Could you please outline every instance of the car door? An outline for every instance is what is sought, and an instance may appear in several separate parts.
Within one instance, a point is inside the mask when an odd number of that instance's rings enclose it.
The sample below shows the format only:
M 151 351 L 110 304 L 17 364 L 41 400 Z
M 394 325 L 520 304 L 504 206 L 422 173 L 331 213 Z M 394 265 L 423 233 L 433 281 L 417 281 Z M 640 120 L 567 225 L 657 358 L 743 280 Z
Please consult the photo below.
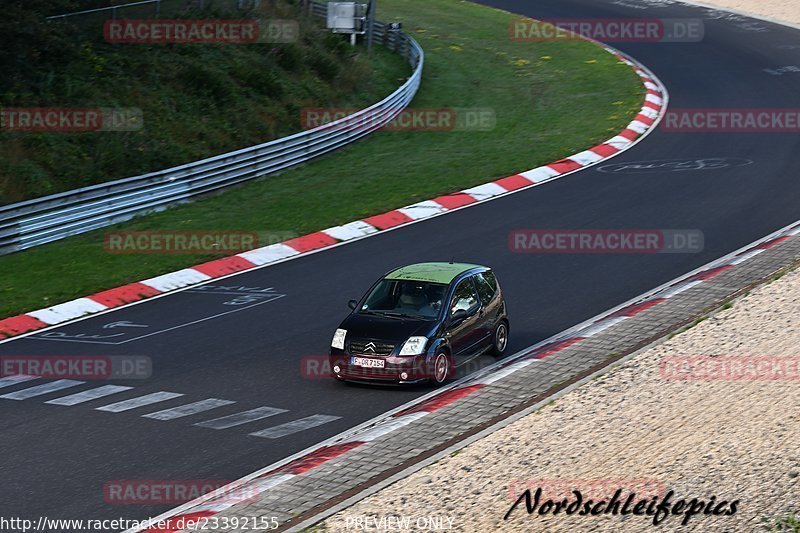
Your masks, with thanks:
M 479 312 L 479 320 L 476 326 L 479 332 L 481 346 L 485 347 L 491 342 L 500 303 L 500 299 L 496 298 L 497 294 L 495 279 L 490 271 L 472 275 L 481 303 L 481 309 Z
M 458 283 L 451 298 L 448 310 L 446 331 L 446 335 L 454 357 L 458 358 L 470 356 L 480 349 L 481 336 L 478 326 L 481 319 L 480 312 L 481 304 L 475 287 L 471 278 L 467 277 Z M 454 323 L 453 314 L 458 310 L 466 311 L 466 317 Z

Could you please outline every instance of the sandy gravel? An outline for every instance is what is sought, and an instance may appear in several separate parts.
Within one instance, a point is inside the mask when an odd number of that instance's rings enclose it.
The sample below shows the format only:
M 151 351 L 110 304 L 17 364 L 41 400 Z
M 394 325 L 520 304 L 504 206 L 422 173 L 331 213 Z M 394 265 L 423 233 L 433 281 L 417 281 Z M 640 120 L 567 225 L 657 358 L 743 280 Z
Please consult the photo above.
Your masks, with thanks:
M 704 4 L 716 6 L 723 8 L 733 9 L 780 20 L 800 24 L 800 0 L 699 0 Z
M 569 494 L 565 487 L 579 488 L 589 495 L 609 496 L 624 486 L 641 493 L 675 491 L 674 499 L 740 500 L 734 516 L 693 516 L 685 527 L 679 525 L 683 516 L 669 516 L 658 529 L 669 531 L 735 532 L 765 531 L 762 520 L 800 512 L 800 369 L 794 367 L 795 380 L 742 381 L 718 380 L 681 381 L 665 379 L 658 363 L 666 356 L 743 356 L 797 357 L 800 353 L 800 270 L 763 287 L 694 327 L 636 356 L 610 373 L 562 397 L 556 403 L 522 419 L 447 458 L 387 488 L 326 521 L 321 528 L 327 531 L 364 531 L 367 518 L 371 531 L 399 530 L 396 521 L 375 528 L 376 521 L 389 516 L 411 519 L 412 529 L 432 530 L 430 516 L 453 520 L 451 530 L 476 532 L 509 531 L 573 532 L 578 531 L 655 531 L 650 516 L 595 516 L 526 514 L 524 503 L 504 522 L 503 516 L 513 504 L 510 492 L 520 493 L 526 486 L 543 488 L 544 493 Z

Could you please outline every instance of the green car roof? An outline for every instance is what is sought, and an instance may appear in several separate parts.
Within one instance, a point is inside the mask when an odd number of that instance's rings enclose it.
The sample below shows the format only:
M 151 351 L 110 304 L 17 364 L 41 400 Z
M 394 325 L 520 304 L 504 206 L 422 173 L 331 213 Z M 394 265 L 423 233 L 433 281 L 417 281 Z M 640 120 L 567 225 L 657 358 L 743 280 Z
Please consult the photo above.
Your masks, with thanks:
M 436 283 L 448 284 L 461 273 L 476 267 L 481 267 L 481 265 L 458 263 L 431 262 L 429 263 L 422 263 L 405 266 L 390 272 L 384 279 L 390 279 L 420 281 Z

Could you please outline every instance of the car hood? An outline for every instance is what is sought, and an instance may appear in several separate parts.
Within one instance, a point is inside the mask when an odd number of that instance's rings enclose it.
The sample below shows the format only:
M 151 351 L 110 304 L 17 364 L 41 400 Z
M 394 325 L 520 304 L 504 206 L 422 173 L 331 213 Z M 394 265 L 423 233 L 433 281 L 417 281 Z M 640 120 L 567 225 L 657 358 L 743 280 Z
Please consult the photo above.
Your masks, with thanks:
M 352 313 L 342 323 L 340 328 L 347 330 L 347 338 L 362 338 L 376 340 L 383 340 L 388 342 L 397 343 L 403 342 L 412 336 L 431 336 L 437 322 L 433 320 L 405 319 L 399 319 L 359 313 Z

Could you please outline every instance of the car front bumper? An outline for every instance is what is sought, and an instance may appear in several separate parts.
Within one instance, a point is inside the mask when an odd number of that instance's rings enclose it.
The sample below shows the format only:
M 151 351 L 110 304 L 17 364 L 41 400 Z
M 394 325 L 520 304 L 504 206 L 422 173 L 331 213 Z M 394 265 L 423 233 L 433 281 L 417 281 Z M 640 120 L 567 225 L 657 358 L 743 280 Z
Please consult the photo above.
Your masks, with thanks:
M 332 349 L 330 360 L 331 375 L 338 380 L 360 382 L 395 384 L 408 384 L 417 383 L 428 380 L 431 375 L 426 355 L 410 356 L 401 356 L 370 357 L 369 359 L 385 361 L 383 368 L 364 367 L 352 364 L 351 361 L 353 356 L 341 350 Z

